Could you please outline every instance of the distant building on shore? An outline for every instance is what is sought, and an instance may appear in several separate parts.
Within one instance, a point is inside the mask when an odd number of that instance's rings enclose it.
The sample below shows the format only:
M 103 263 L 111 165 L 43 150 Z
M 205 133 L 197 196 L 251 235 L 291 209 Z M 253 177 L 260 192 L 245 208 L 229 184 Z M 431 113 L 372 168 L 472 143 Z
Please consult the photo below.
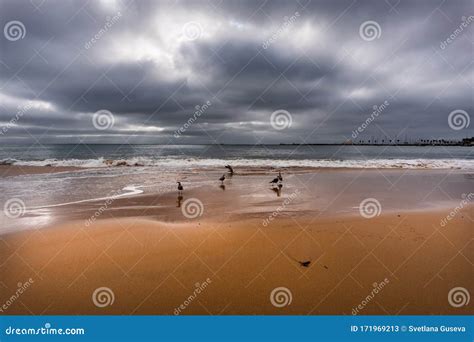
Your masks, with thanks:
M 389 145 L 422 146 L 474 146 L 474 137 L 469 138 L 465 138 L 461 140 L 434 139 L 423 139 L 409 140 L 405 139 L 403 142 L 399 139 L 389 139 L 385 138 L 379 139 L 372 137 L 366 140 L 361 139 L 357 141 L 346 140 L 343 144 L 364 145 Z

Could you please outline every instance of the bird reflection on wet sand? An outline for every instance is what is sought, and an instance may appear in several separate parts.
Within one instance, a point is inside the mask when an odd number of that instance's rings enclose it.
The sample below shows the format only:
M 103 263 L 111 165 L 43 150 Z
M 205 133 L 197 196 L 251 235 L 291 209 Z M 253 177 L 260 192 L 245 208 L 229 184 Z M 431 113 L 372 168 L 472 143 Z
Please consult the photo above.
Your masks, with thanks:
M 177 206 L 178 208 L 181 207 L 181 203 L 183 199 L 183 196 L 182 195 L 178 195 L 177 200 Z

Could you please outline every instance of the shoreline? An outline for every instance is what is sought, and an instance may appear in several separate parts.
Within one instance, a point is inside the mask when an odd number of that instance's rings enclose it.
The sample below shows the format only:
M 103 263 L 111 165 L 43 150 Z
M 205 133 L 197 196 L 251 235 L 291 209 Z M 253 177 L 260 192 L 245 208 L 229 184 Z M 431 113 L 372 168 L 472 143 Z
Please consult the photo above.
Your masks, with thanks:
M 279 170 L 286 172 L 301 173 L 321 172 L 368 171 L 374 171 L 393 172 L 405 171 L 409 172 L 414 171 L 444 172 L 448 171 L 453 172 L 461 172 L 474 173 L 474 169 L 451 168 L 407 167 L 408 168 L 400 167 L 318 167 L 296 166 L 290 166 L 277 168 L 272 166 L 267 167 L 259 166 L 244 166 L 234 173 L 235 176 L 243 176 L 263 174 L 272 174 Z M 67 172 L 82 171 L 124 170 L 131 169 L 150 169 L 163 170 L 158 166 L 139 166 L 129 165 L 94 167 L 58 166 L 34 166 L 12 165 L 0 165 L 0 178 L 27 175 L 43 174 Z M 203 171 L 210 171 L 219 172 L 223 169 L 220 167 L 201 167 L 199 168 L 190 168 L 189 173 L 193 173 Z M 176 172 L 171 169 L 170 172 Z
M 189 199 L 202 207 L 204 219 L 223 218 L 239 220 L 246 216 L 263 219 L 278 210 L 288 217 L 353 217 L 360 214 L 360 207 L 364 200 L 372 201 L 378 213 L 417 212 L 430 212 L 438 210 L 448 210 L 456 206 L 462 201 L 474 178 L 470 172 L 454 170 L 374 170 L 370 169 L 342 170 L 302 170 L 298 172 L 283 170 L 284 183 L 279 186 L 269 184 L 276 172 L 267 170 L 263 173 L 248 170 L 229 176 L 223 184 L 217 179 L 222 175 L 222 171 L 162 173 L 147 169 L 127 173 L 118 168 L 107 170 L 70 170 L 54 173 L 25 175 L 9 178 L 5 184 L 5 204 L 12 198 L 21 204 L 21 216 L 14 220 L 0 216 L 1 234 L 24 229 L 38 229 L 62 222 L 78 219 L 84 220 L 98 216 L 105 218 L 145 217 L 162 222 L 181 222 L 186 219 L 182 210 Z M 182 194 L 177 193 L 176 186 L 178 180 L 185 186 Z
M 78 167 L 64 166 L 31 166 L 9 165 L 0 165 L 0 178 L 7 177 L 26 175 L 41 174 L 58 173 L 65 172 L 78 171 L 83 170 Z

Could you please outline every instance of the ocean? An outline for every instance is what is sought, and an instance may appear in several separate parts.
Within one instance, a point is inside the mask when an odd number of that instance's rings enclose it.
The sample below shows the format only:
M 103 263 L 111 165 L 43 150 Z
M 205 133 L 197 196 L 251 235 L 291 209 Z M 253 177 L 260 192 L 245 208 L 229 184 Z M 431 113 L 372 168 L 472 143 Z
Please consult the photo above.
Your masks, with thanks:
M 474 169 L 474 148 L 459 146 L 359 146 L 337 145 L 307 145 L 303 146 L 289 145 L 123 145 L 102 145 L 80 144 L 73 145 L 1 146 L 0 151 L 0 164 L 39 166 L 105 167 L 117 165 L 142 166 L 151 166 L 166 170 L 182 170 L 188 168 L 219 168 L 228 163 L 238 167 L 308 167 L 331 168 L 391 168 Z

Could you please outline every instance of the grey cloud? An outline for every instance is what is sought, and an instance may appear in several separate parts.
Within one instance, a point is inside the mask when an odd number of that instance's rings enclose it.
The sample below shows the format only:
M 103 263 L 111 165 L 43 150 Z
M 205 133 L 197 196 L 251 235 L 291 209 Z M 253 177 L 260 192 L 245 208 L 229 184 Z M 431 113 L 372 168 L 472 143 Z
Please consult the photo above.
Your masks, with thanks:
M 390 106 L 367 131 L 366 135 L 405 134 L 422 137 L 459 138 L 473 134 L 473 126 L 461 131 L 450 130 L 446 118 L 452 110 L 463 109 L 473 115 L 472 23 L 445 48 L 439 46 L 463 23 L 461 18 L 473 15 L 471 1 L 403 1 L 393 3 L 373 0 L 320 2 L 307 0 L 298 2 L 278 1 L 120 1 L 72 2 L 54 1 L 41 3 L 38 10 L 29 0 L 7 0 L 0 4 L 1 27 L 11 20 L 21 20 L 27 31 L 24 39 L 12 41 L 0 36 L 0 96 L 17 99 L 17 103 L 3 103 L 0 107 L 0 126 L 14 116 L 18 106 L 36 99 L 52 105 L 48 110 L 32 108 L 1 138 L 1 142 L 16 142 L 40 137 L 44 142 L 115 142 L 129 136 L 131 142 L 161 142 L 176 141 L 172 134 L 192 117 L 195 107 L 209 101 L 213 103 L 177 141 L 189 143 L 224 142 L 232 143 L 260 141 L 269 143 L 292 142 L 341 142 L 370 115 L 373 106 L 389 100 Z M 269 120 L 271 113 L 278 108 L 290 111 L 294 124 L 291 129 L 280 133 L 272 129 Z M 116 116 L 116 125 L 105 132 L 95 130 L 91 123 L 93 113 L 101 109 L 108 109 Z M 381 27 L 381 38 L 365 42 L 359 35 L 359 25 L 368 20 L 375 20 Z M 190 41 L 181 38 L 182 23 L 190 20 L 200 23 L 203 30 L 200 38 Z M 88 50 L 84 47 L 118 11 L 122 15 Z M 282 26 L 297 11 L 299 17 L 282 32 Z M 277 37 L 266 49 L 262 44 L 272 36 Z M 161 128 L 159 133 L 146 130 L 150 126 Z

